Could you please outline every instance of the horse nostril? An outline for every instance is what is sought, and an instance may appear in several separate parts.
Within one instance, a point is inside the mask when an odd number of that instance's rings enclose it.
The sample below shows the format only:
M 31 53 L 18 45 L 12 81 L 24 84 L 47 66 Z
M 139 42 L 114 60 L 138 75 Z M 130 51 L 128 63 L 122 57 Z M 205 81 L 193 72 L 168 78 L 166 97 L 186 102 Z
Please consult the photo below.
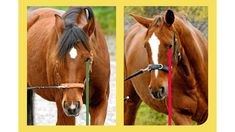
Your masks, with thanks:
M 161 86 L 163 87 L 160 87 L 160 89 L 156 91 L 152 91 L 151 93 L 154 98 L 159 99 L 161 99 L 167 94 L 165 93 L 166 91 L 165 87 Z
M 67 109 L 66 101 L 64 101 L 63 104 L 64 109 Z
M 165 90 L 165 89 L 162 85 L 160 88 L 160 93 L 163 94 L 164 94 Z
M 80 101 L 78 101 L 77 104 L 77 109 L 80 109 Z
M 161 85 L 159 92 L 160 98 L 164 97 L 166 93 L 165 94 L 166 91 L 164 87 L 162 86 Z

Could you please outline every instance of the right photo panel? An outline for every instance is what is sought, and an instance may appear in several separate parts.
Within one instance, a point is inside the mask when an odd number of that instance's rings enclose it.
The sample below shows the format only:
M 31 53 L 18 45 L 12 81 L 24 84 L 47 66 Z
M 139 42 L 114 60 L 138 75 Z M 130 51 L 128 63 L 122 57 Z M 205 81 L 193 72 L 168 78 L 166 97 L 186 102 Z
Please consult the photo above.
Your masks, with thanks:
M 206 122 L 208 115 L 208 6 L 124 6 L 124 25 L 125 30 L 124 43 L 124 125 L 200 125 Z

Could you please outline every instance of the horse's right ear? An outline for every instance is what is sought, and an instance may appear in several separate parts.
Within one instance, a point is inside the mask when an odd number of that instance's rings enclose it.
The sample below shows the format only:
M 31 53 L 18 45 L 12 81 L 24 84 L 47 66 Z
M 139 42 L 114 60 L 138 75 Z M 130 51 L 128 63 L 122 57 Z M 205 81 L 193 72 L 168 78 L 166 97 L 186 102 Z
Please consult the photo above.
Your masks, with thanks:
M 92 34 L 95 30 L 95 21 L 94 14 L 91 8 L 89 7 L 85 7 L 84 9 L 87 21 L 87 24 L 83 27 L 84 31 L 89 35 L 87 36 L 91 36 Z
M 148 28 L 152 22 L 153 20 L 149 18 L 146 18 L 138 15 L 132 14 L 128 14 L 131 16 L 139 23 L 145 27 Z
M 167 10 L 165 17 L 166 24 L 167 23 L 170 27 L 174 22 L 175 18 L 174 13 L 172 10 Z
M 57 36 L 61 36 L 62 32 L 64 28 L 64 23 L 63 25 L 62 17 L 60 15 L 56 14 L 55 14 L 55 28 L 57 35 Z

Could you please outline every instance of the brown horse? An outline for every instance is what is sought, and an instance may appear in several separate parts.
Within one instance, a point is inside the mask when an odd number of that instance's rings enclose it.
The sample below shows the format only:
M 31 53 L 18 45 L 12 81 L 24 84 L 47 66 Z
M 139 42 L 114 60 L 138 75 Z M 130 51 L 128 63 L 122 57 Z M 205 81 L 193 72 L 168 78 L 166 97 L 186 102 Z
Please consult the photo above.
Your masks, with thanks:
M 175 35 L 175 41 L 177 41 L 177 45 L 172 45 L 173 47 L 169 50 L 176 51 L 176 56 L 172 64 L 172 117 L 175 124 L 192 124 L 192 120 L 196 121 L 199 125 L 207 121 L 208 111 L 208 52 L 207 47 L 208 49 L 207 41 L 201 32 L 194 27 L 192 25 L 186 18 L 170 10 L 169 10 L 153 18 L 146 18 L 137 15 L 131 14 L 138 23 L 132 26 L 125 34 L 125 75 L 126 77 L 138 70 L 144 68 L 149 64 L 159 64 L 168 65 L 168 57 L 167 52 L 169 44 L 173 44 Z M 168 86 L 168 73 L 161 70 L 152 70 L 151 72 L 147 72 L 132 79 L 125 82 L 125 97 L 127 97 L 124 104 L 124 122 L 126 125 L 130 124 L 134 124 L 137 109 L 142 101 L 157 111 L 167 114 L 168 112 L 167 100 Z
M 89 7 L 71 7 L 67 12 L 53 9 L 43 8 L 32 11 L 28 16 L 28 21 L 27 26 L 28 31 L 27 46 L 27 82 L 29 86 L 59 86 L 63 84 L 71 86 L 72 85 L 77 87 L 62 89 L 54 89 L 56 88 L 40 89 L 34 90 L 38 95 L 47 100 L 56 102 L 57 108 L 57 125 L 75 125 L 75 116 L 77 116 L 85 99 L 84 83 L 85 81 L 85 61 L 89 60 L 93 63 L 90 66 L 89 112 L 91 117 L 91 125 L 103 125 L 106 117 L 109 94 L 110 64 L 107 46 L 104 36 L 96 22 L 94 16 L 92 9 Z

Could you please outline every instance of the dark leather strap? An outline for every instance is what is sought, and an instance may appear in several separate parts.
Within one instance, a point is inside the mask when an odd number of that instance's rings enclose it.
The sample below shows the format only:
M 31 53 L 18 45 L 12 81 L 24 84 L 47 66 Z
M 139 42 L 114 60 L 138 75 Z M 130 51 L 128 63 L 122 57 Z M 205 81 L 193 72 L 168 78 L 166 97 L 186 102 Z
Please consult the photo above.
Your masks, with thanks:
M 146 68 L 142 69 L 139 70 L 132 74 L 123 80 L 125 81 L 130 79 L 143 73 L 147 71 L 149 72 L 153 70 L 160 70 L 164 72 L 168 73 L 168 66 L 167 65 L 159 64 L 149 64 Z

